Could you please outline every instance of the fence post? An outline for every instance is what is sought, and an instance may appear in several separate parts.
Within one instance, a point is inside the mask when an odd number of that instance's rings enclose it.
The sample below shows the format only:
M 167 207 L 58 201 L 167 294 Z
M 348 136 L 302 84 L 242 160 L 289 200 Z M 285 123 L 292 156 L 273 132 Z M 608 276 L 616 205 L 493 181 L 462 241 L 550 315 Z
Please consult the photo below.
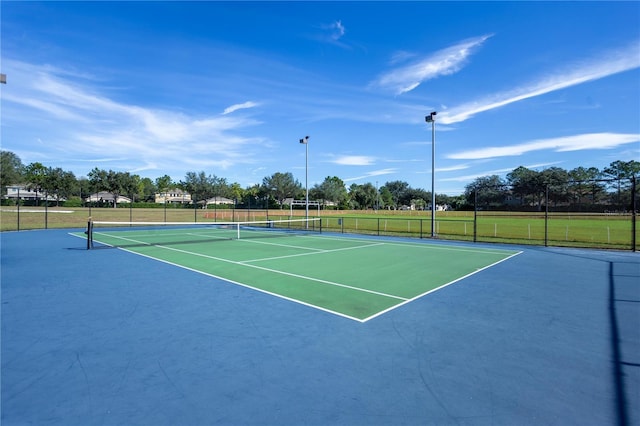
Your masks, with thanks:
M 17 194 L 17 205 L 16 203 L 17 209 L 17 231 L 20 231 L 20 206 L 21 202 L 20 195 L 20 190 L 18 187 Z
M 544 243 L 545 247 L 548 247 L 548 213 L 549 197 L 548 199 L 549 186 L 550 185 L 546 184 L 545 189 L 545 230 Z
M 45 229 L 48 229 L 48 191 L 45 190 Z
M 631 199 L 632 215 L 632 219 L 631 217 L 632 223 L 632 251 L 635 252 L 636 250 L 636 192 L 636 179 L 635 174 L 632 178 Z
M 474 191 L 474 210 L 473 229 L 473 243 L 477 242 L 477 187 Z

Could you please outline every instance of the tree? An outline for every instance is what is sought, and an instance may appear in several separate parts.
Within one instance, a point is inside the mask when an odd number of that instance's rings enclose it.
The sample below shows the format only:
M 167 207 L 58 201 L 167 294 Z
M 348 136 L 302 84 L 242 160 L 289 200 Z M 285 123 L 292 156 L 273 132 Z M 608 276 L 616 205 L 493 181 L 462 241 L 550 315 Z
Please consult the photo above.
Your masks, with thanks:
M 614 179 L 630 179 L 635 176 L 636 177 L 640 177 L 640 162 L 634 160 L 626 161 L 628 162 L 618 160 L 610 163 L 609 167 L 604 169 L 603 174 L 607 177 Z
M 77 187 L 77 181 L 74 174 L 71 172 L 67 172 L 60 168 L 53 168 L 49 167 L 46 171 L 43 188 L 47 195 L 51 195 L 55 197 L 56 201 L 56 206 L 59 206 L 60 200 L 65 199 L 69 199 Z
M 123 193 L 128 195 L 132 203 L 137 199 L 138 200 L 145 198 L 142 191 L 143 189 L 143 185 L 142 178 L 136 174 L 132 175 L 127 172 L 125 172 L 121 178 L 123 181 Z
M 508 174 L 507 175 L 507 179 L 512 187 L 513 194 L 520 197 L 522 204 L 537 204 L 539 210 L 541 208 L 541 204 L 544 194 L 543 186 L 540 182 L 540 173 L 522 166 L 520 166 Z
M 507 195 L 506 184 L 498 175 L 492 175 L 492 176 L 476 178 L 472 183 L 466 186 L 464 195 L 467 202 L 471 206 L 475 205 L 496 208 L 503 206 Z
M 27 189 L 36 192 L 36 205 L 40 204 L 39 203 L 38 198 L 38 194 L 44 190 L 47 186 L 46 182 L 47 176 L 47 169 L 42 163 L 36 162 L 28 165 L 25 169 L 25 177 L 27 184 Z
M 412 205 L 419 210 L 426 210 L 427 206 L 431 204 L 431 193 L 419 188 L 416 189 L 409 187 L 406 192 L 405 199 L 406 201 L 402 201 L 402 204 Z M 445 204 L 443 203 L 439 203 L 436 198 L 436 204 Z
M 155 185 L 158 191 L 162 192 L 166 192 L 174 185 L 171 177 L 167 175 L 162 176 L 155 179 Z
M 339 178 L 335 176 L 331 177 L 327 176 L 323 182 L 319 185 L 315 185 L 310 192 L 312 192 L 315 199 L 325 201 L 329 201 L 337 205 L 339 205 L 347 200 L 348 194 L 344 182 Z
M 168 191 L 172 188 L 181 185 L 178 183 L 174 183 L 171 177 L 165 174 L 165 175 L 156 178 L 154 182 L 154 186 L 155 188 L 152 200 L 156 201 L 155 200 L 155 193 L 160 192 L 158 193 L 165 194 L 165 204 L 166 202 L 166 195 Z
M 78 179 L 77 180 L 77 187 L 78 187 L 81 199 L 83 199 L 87 196 L 93 192 L 91 183 L 86 177 L 82 177 Z
M 263 179 L 262 187 L 265 193 L 275 198 L 278 202 L 281 208 L 285 199 L 290 198 L 294 198 L 296 194 L 302 189 L 302 185 L 298 181 L 294 179 L 292 173 L 282 173 L 278 172 L 270 176 Z
M 611 163 L 609 167 L 606 168 L 602 171 L 604 176 L 614 180 L 617 188 L 617 204 L 620 205 L 628 203 L 630 207 L 630 198 L 631 179 L 640 177 L 640 162 L 633 160 L 627 162 L 618 160 Z
M 392 181 L 390 182 L 386 182 L 384 186 L 391 196 L 391 205 L 396 209 L 402 204 L 408 204 L 408 197 L 407 197 L 409 186 L 408 182 L 398 181 Z
M 116 172 L 112 170 L 107 171 L 96 168 L 94 168 L 88 175 L 91 184 L 96 192 L 103 191 L 110 193 L 113 197 L 113 207 L 117 208 L 117 201 L 121 194 L 134 194 L 137 186 L 135 178 L 127 172 Z
M 211 183 L 212 191 L 213 196 L 220 197 L 233 198 L 233 195 L 227 182 L 226 178 L 216 177 L 218 176 L 214 175 L 209 177 Z
M 391 207 L 395 207 L 393 200 L 393 196 L 389 190 L 386 186 L 382 186 L 379 190 L 380 194 L 380 196 L 379 200 L 380 204 L 379 206 L 380 208 Z
M 261 185 L 255 184 L 251 186 L 244 189 L 243 194 L 243 203 L 250 209 L 253 205 L 253 208 L 258 208 L 259 202 L 258 204 Z
M 239 183 L 235 182 L 229 186 L 229 192 L 231 196 L 232 199 L 236 201 L 241 201 L 244 197 L 245 191 L 241 186 Z
M 150 178 L 146 177 L 139 180 L 138 189 L 138 193 L 140 198 L 146 202 L 155 202 L 155 195 L 158 191 L 156 184 Z
M 568 188 L 568 194 L 572 201 L 577 202 L 579 206 L 581 206 L 585 197 L 590 197 L 593 203 L 597 202 L 597 199 L 600 194 L 604 193 L 605 189 L 602 183 L 596 181 L 601 177 L 601 172 L 595 167 L 586 168 L 582 167 L 578 167 L 568 172 L 569 181 Z
M 359 196 L 358 198 L 359 185 L 355 183 L 354 183 L 349 186 L 348 191 L 348 200 L 349 208 L 352 209 L 358 209 L 362 208 L 358 200 Z
M 2 193 L 1 195 L 6 195 L 6 186 L 21 183 L 23 178 L 24 166 L 18 156 L 12 152 L 8 151 L 0 151 L 0 185 Z
M 569 176 L 567 171 L 558 167 L 551 167 L 540 172 L 540 179 L 547 193 L 549 200 L 553 200 L 554 205 L 560 202 L 568 200 L 568 188 Z
M 367 183 L 360 185 L 353 183 L 349 188 L 349 196 L 351 207 L 355 209 L 366 209 L 375 206 L 376 201 L 377 197 L 377 193 L 375 187 L 371 183 Z
M 213 192 L 213 186 L 211 182 L 211 176 L 207 177 L 204 171 L 198 173 L 192 172 L 187 172 L 185 179 L 186 180 L 179 182 L 183 189 L 191 194 L 194 205 L 195 207 L 197 204 L 197 198 L 205 200 L 215 195 Z

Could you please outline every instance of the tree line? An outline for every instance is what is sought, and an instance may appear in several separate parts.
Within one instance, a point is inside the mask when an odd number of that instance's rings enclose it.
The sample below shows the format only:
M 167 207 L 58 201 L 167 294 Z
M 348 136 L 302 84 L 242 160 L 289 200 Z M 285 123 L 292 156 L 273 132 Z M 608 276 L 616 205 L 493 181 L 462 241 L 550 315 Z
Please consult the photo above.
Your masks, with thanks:
M 7 186 L 22 184 L 29 190 L 44 193 L 60 202 L 64 200 L 78 200 L 98 192 L 108 192 L 116 199 L 120 196 L 126 196 L 137 202 L 154 202 L 156 194 L 178 188 L 190 194 L 194 203 L 215 197 L 223 197 L 233 200 L 235 205 L 244 208 L 282 206 L 286 199 L 306 199 L 306 188 L 290 173 L 278 173 L 263 178 L 262 183 L 243 188 L 240 184 L 205 172 L 187 172 L 183 180 L 176 181 L 167 174 L 154 179 L 124 172 L 95 168 L 85 177 L 77 177 L 71 172 L 59 168 L 47 167 L 38 162 L 24 165 L 18 156 L 8 151 L 0 151 L 0 186 L 5 196 Z M 469 209 L 478 204 L 498 208 L 513 205 L 541 207 L 545 199 L 553 199 L 555 203 L 610 203 L 627 204 L 630 199 L 631 179 L 640 175 L 640 161 L 613 161 L 604 169 L 578 167 L 568 171 L 558 167 L 537 171 L 522 167 L 516 168 L 503 179 L 496 175 L 477 178 L 466 186 L 463 194 L 456 196 L 435 193 L 436 205 L 448 205 L 453 209 Z M 378 188 L 371 183 L 346 185 L 338 176 L 327 176 L 324 181 L 309 188 L 309 199 L 340 209 L 398 209 L 408 206 L 420 210 L 430 208 L 431 192 L 420 188 L 412 188 L 406 181 L 388 181 Z
M 629 161 L 615 161 L 603 169 L 578 167 L 568 171 L 558 167 L 551 167 L 541 171 L 536 171 L 521 166 L 506 175 L 506 180 L 496 175 L 478 178 L 472 183 L 466 186 L 464 196 L 467 205 L 497 209 L 526 206 L 540 211 L 545 201 L 554 206 L 562 205 L 579 208 L 587 204 L 592 206 L 605 205 L 615 209 L 632 210 L 637 208 L 631 205 L 632 197 L 631 190 L 638 191 L 634 181 L 640 176 L 640 162 L 633 160 Z

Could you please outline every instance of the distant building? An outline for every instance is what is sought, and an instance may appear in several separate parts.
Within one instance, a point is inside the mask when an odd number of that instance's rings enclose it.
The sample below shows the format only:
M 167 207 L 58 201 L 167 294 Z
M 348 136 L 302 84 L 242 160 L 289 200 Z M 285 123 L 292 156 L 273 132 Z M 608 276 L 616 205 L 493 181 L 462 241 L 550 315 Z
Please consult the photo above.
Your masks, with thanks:
M 155 203 L 164 204 L 190 204 L 192 201 L 190 194 L 178 188 L 172 188 L 165 192 L 155 193 L 154 198 Z
M 57 198 L 42 191 L 35 191 L 27 189 L 27 185 L 12 185 L 7 187 L 7 194 L 3 198 L 15 201 L 19 199 L 25 201 L 46 200 L 55 202 Z M 59 201 L 64 201 L 67 199 L 61 197 Z
M 235 204 L 233 200 L 223 197 L 218 196 L 207 199 L 206 201 L 200 201 L 197 203 L 201 204 L 212 205 L 231 205 Z
M 83 199 L 87 202 L 98 203 L 104 202 L 105 203 L 109 203 L 113 204 L 114 197 L 113 194 L 106 192 L 99 192 L 90 195 L 90 196 Z M 118 204 L 125 203 L 131 203 L 131 199 L 127 197 L 123 196 L 118 196 L 117 201 Z

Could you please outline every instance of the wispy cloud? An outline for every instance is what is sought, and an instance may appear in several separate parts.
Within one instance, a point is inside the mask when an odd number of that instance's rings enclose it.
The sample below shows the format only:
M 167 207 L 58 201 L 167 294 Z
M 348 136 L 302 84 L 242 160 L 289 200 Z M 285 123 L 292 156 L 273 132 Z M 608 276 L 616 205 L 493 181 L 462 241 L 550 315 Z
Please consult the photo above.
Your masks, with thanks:
M 481 159 L 511 156 L 518 156 L 532 151 L 549 150 L 557 152 L 563 152 L 585 150 L 589 150 L 612 149 L 624 144 L 637 143 L 640 139 L 640 134 L 595 133 L 536 140 L 514 145 L 501 147 L 488 147 L 451 154 L 446 158 L 455 159 Z
M 341 20 L 337 20 L 330 23 L 321 24 L 315 27 L 316 33 L 310 36 L 311 38 L 317 41 L 334 45 L 345 48 L 349 48 L 350 46 L 342 40 L 346 33 L 346 29 Z
M 371 84 L 392 91 L 397 95 L 408 92 L 416 88 L 423 82 L 440 76 L 453 74 L 459 71 L 467 62 L 469 58 L 491 35 L 484 35 L 482 36 L 468 39 L 447 48 L 438 51 L 428 56 L 414 61 L 407 65 L 395 68 L 383 74 Z M 403 52 L 394 56 L 392 60 L 394 64 L 398 62 L 399 58 L 405 58 L 409 57 L 409 53 Z
M 251 101 L 249 101 L 239 104 L 235 104 L 226 108 L 225 109 L 222 114 L 226 115 L 241 109 L 246 109 L 253 108 L 259 106 L 259 103 Z
M 328 35 L 329 39 L 335 42 L 341 39 L 344 35 L 346 31 L 344 26 L 339 19 L 331 24 L 324 26 L 324 29 L 328 31 Z
M 513 167 L 509 168 L 505 168 L 490 170 L 483 171 L 476 174 L 460 176 L 457 176 L 449 178 L 442 178 L 438 181 L 445 182 L 470 182 L 476 179 L 494 175 L 498 175 L 499 176 L 507 174 L 513 171 L 517 167 Z M 548 163 L 544 163 L 527 165 L 523 166 L 529 169 L 535 169 L 548 167 L 554 165 L 561 163 L 559 162 L 550 162 Z
M 210 167 L 225 169 L 237 164 L 257 163 L 260 153 L 246 150 L 246 145 L 265 146 L 265 141 L 260 138 L 240 136 L 244 129 L 259 124 L 255 120 L 227 115 L 238 109 L 254 107 L 258 103 L 246 102 L 225 109 L 226 114 L 209 116 L 196 116 L 185 113 L 119 102 L 104 94 L 91 78 L 73 76 L 49 66 L 41 66 L 5 59 L 3 65 L 12 70 L 14 82 L 10 90 L 3 92 L 3 102 L 11 103 L 10 114 L 6 120 L 47 124 L 43 126 L 33 126 L 33 132 L 46 141 L 49 155 L 60 167 L 70 167 L 64 162 L 82 166 L 98 161 L 102 167 L 128 171 L 153 170 L 191 171 Z M 19 149 L 12 149 L 18 154 L 40 149 L 23 140 Z
M 392 168 L 386 168 L 388 169 L 383 169 L 369 172 L 361 176 L 343 179 L 344 182 L 349 182 L 363 180 L 371 178 L 371 177 L 380 176 L 396 173 L 398 169 Z
M 468 169 L 470 166 L 467 164 L 462 164 L 458 165 L 439 168 L 438 166 L 436 169 L 437 172 L 447 172 L 463 170 Z
M 538 80 L 507 91 L 501 92 L 455 107 L 443 112 L 439 117 L 439 121 L 444 124 L 450 124 L 464 121 L 479 113 L 502 107 L 506 105 L 598 79 L 640 67 L 640 44 L 635 43 L 628 47 L 618 50 L 611 50 L 601 57 L 575 65 L 571 68 L 560 69 L 549 75 Z
M 375 160 L 373 157 L 365 156 L 340 156 L 330 162 L 340 165 L 357 166 L 363 166 L 370 165 L 374 164 Z

